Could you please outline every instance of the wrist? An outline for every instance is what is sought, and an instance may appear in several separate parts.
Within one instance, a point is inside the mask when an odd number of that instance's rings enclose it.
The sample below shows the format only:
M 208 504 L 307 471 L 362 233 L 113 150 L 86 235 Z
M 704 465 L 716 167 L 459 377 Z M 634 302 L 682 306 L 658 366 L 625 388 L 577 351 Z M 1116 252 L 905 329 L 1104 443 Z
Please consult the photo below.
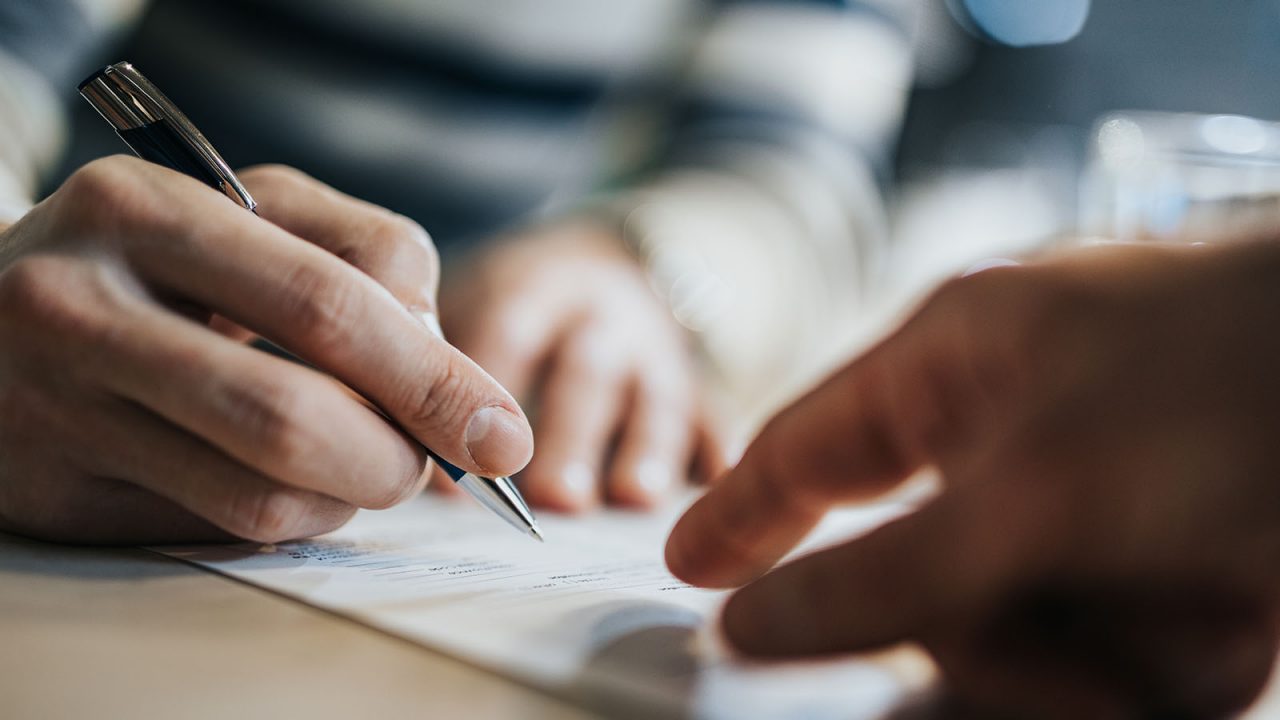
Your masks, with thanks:
M 723 263 L 712 257 L 697 239 L 702 233 L 699 215 L 685 212 L 683 207 L 672 208 L 659 194 L 636 191 L 605 198 L 576 212 L 578 222 L 593 225 L 609 236 L 639 267 L 649 280 L 650 285 L 677 323 L 699 338 L 720 320 L 727 308 L 727 282 L 719 273 Z

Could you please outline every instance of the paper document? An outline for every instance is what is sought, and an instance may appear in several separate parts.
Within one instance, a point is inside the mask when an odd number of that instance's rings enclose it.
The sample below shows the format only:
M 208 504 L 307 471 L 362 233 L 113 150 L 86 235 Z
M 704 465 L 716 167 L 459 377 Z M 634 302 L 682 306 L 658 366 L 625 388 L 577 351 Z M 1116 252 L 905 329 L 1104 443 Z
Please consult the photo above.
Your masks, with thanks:
M 622 715 L 723 718 L 880 718 L 905 693 L 903 678 L 888 668 L 865 659 L 766 665 L 746 663 L 718 650 L 709 626 L 725 594 L 692 588 L 670 576 L 662 560 L 663 542 L 681 507 L 654 514 L 605 511 L 579 518 L 540 516 L 547 543 L 540 544 L 518 534 L 471 501 L 427 495 L 389 511 L 362 512 L 344 529 L 317 539 L 263 547 L 250 545 L 161 548 L 161 552 L 349 617 L 565 697 Z M 903 511 L 899 506 L 836 513 L 813 540 L 867 528 Z

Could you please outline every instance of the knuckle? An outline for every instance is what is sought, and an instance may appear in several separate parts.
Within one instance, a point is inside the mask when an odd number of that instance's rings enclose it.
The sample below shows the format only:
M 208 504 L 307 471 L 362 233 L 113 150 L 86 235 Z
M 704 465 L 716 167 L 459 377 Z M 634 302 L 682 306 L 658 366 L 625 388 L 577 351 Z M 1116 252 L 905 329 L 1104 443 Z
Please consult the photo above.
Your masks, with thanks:
M 434 263 L 438 261 L 436 250 L 429 234 L 419 223 L 404 215 L 388 211 L 381 211 L 379 221 L 369 225 L 370 241 L 381 246 L 398 248 L 402 247 L 414 249 L 421 252 L 418 256 Z
M 38 330 L 41 335 L 74 336 L 79 344 L 94 344 L 108 328 L 104 315 L 98 308 L 111 307 L 113 299 L 99 278 L 78 273 L 73 265 L 61 257 L 30 255 L 19 259 L 0 273 L 0 323 L 28 331 Z M 83 294 L 91 289 L 98 298 L 87 302 Z
M 403 404 L 410 427 L 429 433 L 460 425 L 468 419 L 464 415 L 470 407 L 465 401 L 469 394 L 469 384 L 465 372 L 457 360 L 449 359 L 442 366 L 422 375 L 432 378 L 426 383 L 414 383 L 404 391 L 405 400 Z
M 354 325 L 360 315 L 361 289 L 356 280 L 341 273 L 331 272 L 309 265 L 300 265 L 289 274 L 283 283 L 283 313 L 302 329 L 306 340 L 313 352 L 323 355 L 346 348 Z
M 406 216 L 385 211 L 378 211 L 379 219 L 366 225 L 368 235 L 364 238 L 365 253 L 376 258 L 382 267 L 371 269 L 404 272 L 409 271 L 416 275 L 423 273 L 434 279 L 438 277 L 440 265 L 438 252 L 426 230 L 419 224 Z
M 281 164 L 270 163 L 248 167 L 241 174 L 241 178 L 247 183 L 251 183 L 257 186 L 278 187 L 286 189 L 314 183 L 315 181 L 303 172 L 293 167 Z
M 64 182 L 59 194 L 71 203 L 64 215 L 88 224 L 97 225 L 114 218 L 134 204 L 137 193 L 138 182 L 130 178 L 130 166 L 136 161 L 123 156 L 113 156 L 92 161 L 78 169 Z
M 246 435 L 254 439 L 254 461 L 275 474 L 284 474 L 308 456 L 313 448 L 313 442 L 301 419 L 304 415 L 301 406 L 304 401 L 303 392 L 289 383 L 264 383 L 256 387 L 235 387 L 230 391 L 228 401 L 230 423 Z
M 285 206 L 313 202 L 323 202 L 328 195 L 333 192 L 331 188 L 302 171 L 287 165 L 273 163 L 251 166 L 240 173 L 241 179 L 254 195 L 273 206 L 280 205 Z
M 129 162 L 121 156 L 112 156 L 92 161 L 79 168 L 64 182 L 63 189 L 70 194 L 76 195 L 78 199 L 111 198 L 126 185 L 124 181 L 125 167 Z
M 94 161 L 82 167 L 69 177 L 51 199 L 56 209 L 52 233 L 65 241 L 87 241 L 119 251 L 130 245 L 144 247 L 155 242 L 186 236 L 190 233 L 191 218 L 187 204 L 173 201 L 174 183 L 193 183 L 191 179 L 173 171 L 155 166 L 133 157 L 114 156 Z

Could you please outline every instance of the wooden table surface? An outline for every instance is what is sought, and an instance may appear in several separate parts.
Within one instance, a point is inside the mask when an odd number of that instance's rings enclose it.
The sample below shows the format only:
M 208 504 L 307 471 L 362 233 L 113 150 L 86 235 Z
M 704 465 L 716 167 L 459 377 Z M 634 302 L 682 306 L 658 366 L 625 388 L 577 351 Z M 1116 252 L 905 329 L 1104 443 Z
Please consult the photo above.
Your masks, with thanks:
M 0 716 L 8 720 L 75 718 L 307 718 L 442 718 L 547 720 L 591 717 L 582 709 L 420 647 L 301 604 L 143 550 L 75 548 L 46 544 L 0 534 Z M 1273 690 L 1248 716 L 1254 720 L 1280 718 L 1280 687 L 1273 681 Z
M 272 594 L 143 550 L 69 548 L 0 535 L 0 717 L 10 720 L 33 718 L 273 718 L 497 718 L 564 719 L 588 717 L 582 710 L 423 648 Z

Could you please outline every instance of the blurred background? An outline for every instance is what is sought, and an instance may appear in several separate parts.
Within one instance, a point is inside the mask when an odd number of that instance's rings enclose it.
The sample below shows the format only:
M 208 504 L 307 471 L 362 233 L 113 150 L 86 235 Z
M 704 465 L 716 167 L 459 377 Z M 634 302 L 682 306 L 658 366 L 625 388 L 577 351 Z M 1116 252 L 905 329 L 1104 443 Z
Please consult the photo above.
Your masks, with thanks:
M 1098 237 L 1131 241 L 1202 239 L 1225 227 L 1266 225 L 1280 184 L 1280 92 L 1280 0 L 872 0 L 841 2 L 822 0 L 365 0 L 5 0 L 0 11 L 0 207 L 12 220 L 85 161 L 123 148 L 74 91 L 78 81 L 102 64 L 128 58 L 170 95 L 236 167 L 272 161 L 296 166 L 340 189 L 414 217 L 432 232 L 449 265 L 508 230 L 549 217 L 582 214 L 613 224 L 677 319 L 697 337 L 708 366 L 742 399 L 743 417 L 757 418 L 849 351 L 863 345 L 932 284 L 979 262 Z
M 1268 121 L 1280 119 L 1280 90 L 1264 79 L 1280 59 L 1280 2 L 1235 0 L 1217 3 L 1131 0 L 1036 3 L 969 0 L 946 3 L 966 32 L 966 42 L 948 45 L 947 72 L 918 78 L 899 147 L 894 205 L 898 269 L 918 285 L 987 254 L 1014 253 L 1048 244 L 1098 239 L 1171 240 L 1230 232 L 1225 223 L 1252 226 L 1269 213 L 1276 187 L 1280 139 Z M 923 31 L 919 42 L 931 48 L 938 33 Z

